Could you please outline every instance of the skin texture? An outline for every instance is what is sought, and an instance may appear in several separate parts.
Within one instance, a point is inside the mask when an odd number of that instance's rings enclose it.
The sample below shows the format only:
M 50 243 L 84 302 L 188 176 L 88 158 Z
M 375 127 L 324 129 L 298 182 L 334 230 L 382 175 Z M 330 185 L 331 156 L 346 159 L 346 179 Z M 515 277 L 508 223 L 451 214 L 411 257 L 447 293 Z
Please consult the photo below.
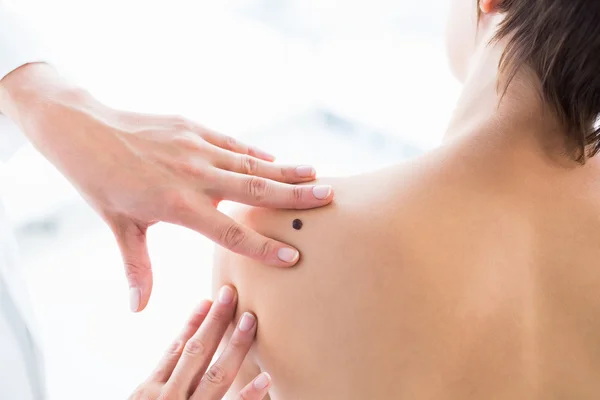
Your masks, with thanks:
M 297 187 L 288 184 L 315 180 L 315 169 L 307 166 L 284 166 L 273 164 L 274 158 L 267 153 L 205 128 L 182 117 L 138 114 L 111 109 L 97 101 L 88 93 L 62 79 L 51 66 L 43 64 L 29 64 L 15 70 L 0 81 L 0 111 L 15 122 L 38 150 L 64 174 L 87 201 L 104 219 L 113 231 L 121 251 L 130 288 L 132 311 L 143 311 L 149 300 L 153 282 L 146 240 L 147 229 L 156 222 L 163 221 L 184 226 L 197 231 L 223 246 L 274 266 L 287 267 L 294 265 L 298 258 L 297 249 L 263 236 L 233 221 L 215 208 L 225 199 L 258 206 L 271 207 L 311 208 L 328 204 L 334 195 L 328 186 Z
M 449 15 L 446 27 L 446 33 L 445 37 L 450 69 L 456 78 L 460 81 L 464 81 L 467 75 L 467 61 L 474 51 L 477 43 L 475 36 L 477 25 L 477 0 L 450 0 Z
M 466 55 L 449 49 L 451 57 L 459 55 L 453 64 L 464 71 L 464 87 L 442 147 L 427 154 L 385 170 L 358 176 L 320 181 L 333 184 L 337 199 L 327 208 L 308 211 L 274 211 L 244 206 L 232 216 L 263 234 L 291 243 L 302 251 L 296 268 L 284 270 L 269 269 L 251 260 L 220 249 L 215 256 L 215 285 L 233 283 L 239 291 L 239 312 L 254 311 L 261 322 L 255 343 L 239 379 L 267 369 L 274 378 L 270 399 L 352 400 L 357 399 L 600 399 L 600 245 L 600 161 L 592 158 L 583 166 L 572 160 L 559 122 L 539 98 L 536 78 L 525 68 L 517 75 L 500 103 L 497 88 L 497 65 L 505 43 L 487 44 L 502 16 L 494 13 L 494 1 L 486 1 L 476 44 Z M 297 217 L 304 222 L 299 232 L 289 225 Z
M 521 167 L 500 159 L 483 162 L 472 157 L 461 157 L 458 149 L 448 148 L 402 166 L 367 175 L 330 181 L 338 194 L 335 203 L 325 209 L 301 212 L 242 209 L 235 217 L 263 233 L 290 242 L 302 250 L 302 258 L 294 270 L 274 270 L 224 250 L 217 251 L 215 278 L 218 284 L 225 282 L 238 286 L 241 312 L 252 311 L 262 320 L 247 371 L 269 370 L 273 377 L 272 399 L 388 399 L 392 398 L 497 399 L 599 398 L 600 394 L 600 269 L 596 268 L 600 253 L 600 221 L 597 210 L 600 204 L 597 164 L 559 174 L 546 165 L 524 174 Z M 300 215 L 305 223 L 301 231 L 292 230 L 289 222 Z
M 222 398 L 234 379 L 252 343 L 256 330 L 256 319 L 251 313 L 245 313 L 237 325 L 223 353 L 213 365 L 209 367 L 212 357 L 228 326 L 235 311 L 237 297 L 234 288 L 225 287 L 220 290 L 216 304 L 206 300 L 198 306 L 182 332 L 165 355 L 149 378 L 132 393 L 131 400 L 218 400 Z M 252 400 L 259 400 L 265 397 L 271 384 L 270 375 L 262 373 L 240 391 L 237 395 L 237 399 Z

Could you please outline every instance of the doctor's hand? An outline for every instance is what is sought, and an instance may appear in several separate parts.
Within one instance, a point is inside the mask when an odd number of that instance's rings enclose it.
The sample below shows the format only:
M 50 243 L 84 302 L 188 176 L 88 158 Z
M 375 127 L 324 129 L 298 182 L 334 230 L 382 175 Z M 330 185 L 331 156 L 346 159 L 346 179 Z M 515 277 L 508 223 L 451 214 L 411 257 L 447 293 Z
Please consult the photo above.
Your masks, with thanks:
M 324 206 L 332 201 L 333 194 L 330 186 L 290 185 L 315 180 L 315 170 L 307 166 L 283 166 L 272 163 L 273 157 L 260 150 L 208 129 L 181 117 L 138 114 L 111 109 L 101 104 L 86 92 L 65 82 L 50 65 L 42 64 L 28 64 L 14 71 L 0 81 L 0 111 L 15 121 L 38 150 L 61 171 L 110 226 L 120 247 L 130 287 L 130 301 L 133 312 L 146 308 L 152 288 L 152 275 L 146 240 L 147 228 L 160 221 L 181 225 L 199 232 L 222 246 L 270 265 L 283 267 L 295 265 L 299 256 L 297 249 L 263 236 L 237 223 L 216 209 L 221 200 L 229 200 L 256 206 L 279 208 L 302 209 Z
M 210 301 L 202 302 L 188 322 L 186 327 L 159 364 L 157 368 L 145 382 L 137 388 L 129 400 L 221 400 L 233 382 L 254 339 L 257 324 L 254 315 L 247 313 L 243 314 L 230 340 L 222 354 L 210 368 L 210 362 L 234 315 L 236 302 L 235 290 L 227 286 L 221 289 L 216 303 L 211 305 Z M 262 372 L 239 393 L 239 399 L 250 400 L 260 400 L 266 396 L 271 384 L 270 376 Z

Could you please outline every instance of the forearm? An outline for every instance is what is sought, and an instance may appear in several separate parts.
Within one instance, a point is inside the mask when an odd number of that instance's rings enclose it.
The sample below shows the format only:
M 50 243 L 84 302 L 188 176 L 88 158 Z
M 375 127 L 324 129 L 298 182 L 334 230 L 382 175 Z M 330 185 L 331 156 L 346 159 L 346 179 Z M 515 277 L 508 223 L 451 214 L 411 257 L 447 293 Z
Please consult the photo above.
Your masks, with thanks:
M 99 103 L 87 92 L 63 79 L 52 66 L 42 63 L 25 65 L 13 71 L 0 81 L 0 111 L 16 123 L 35 148 L 59 170 L 83 194 L 95 193 L 98 197 L 102 191 L 99 187 L 114 170 L 114 163 L 110 162 L 111 153 L 117 152 L 115 133 L 109 127 L 115 123 L 109 121 L 111 110 Z M 98 164 L 102 167 L 93 170 L 85 167 L 89 163 Z
M 27 129 L 30 124 L 54 114 L 59 114 L 57 109 L 62 105 L 73 104 L 84 104 L 92 101 L 91 96 L 83 90 L 69 83 L 59 75 L 53 67 L 44 63 L 29 63 L 16 69 L 0 80 L 0 112 L 15 122 L 32 141 L 36 141 L 42 138 L 28 136 L 37 135 L 53 131 L 52 129 L 44 130 L 31 130 Z

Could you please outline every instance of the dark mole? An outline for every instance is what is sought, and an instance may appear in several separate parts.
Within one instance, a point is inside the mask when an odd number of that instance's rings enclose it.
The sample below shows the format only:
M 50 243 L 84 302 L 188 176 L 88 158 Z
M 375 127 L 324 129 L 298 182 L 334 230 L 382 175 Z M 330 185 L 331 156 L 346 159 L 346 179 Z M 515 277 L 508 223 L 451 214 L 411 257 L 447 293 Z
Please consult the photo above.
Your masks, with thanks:
M 295 230 L 300 230 L 302 228 L 303 224 L 301 220 L 299 219 L 294 219 L 292 225 Z

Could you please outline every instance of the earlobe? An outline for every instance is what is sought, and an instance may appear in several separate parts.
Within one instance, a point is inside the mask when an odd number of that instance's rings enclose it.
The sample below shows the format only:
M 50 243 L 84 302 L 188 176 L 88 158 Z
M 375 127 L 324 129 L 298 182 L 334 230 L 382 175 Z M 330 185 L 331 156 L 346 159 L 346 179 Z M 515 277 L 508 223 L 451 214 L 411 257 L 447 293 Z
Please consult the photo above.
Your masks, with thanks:
M 479 3 L 479 7 L 482 13 L 487 14 L 491 13 L 494 9 L 496 6 L 498 1 L 496 0 L 480 0 Z

